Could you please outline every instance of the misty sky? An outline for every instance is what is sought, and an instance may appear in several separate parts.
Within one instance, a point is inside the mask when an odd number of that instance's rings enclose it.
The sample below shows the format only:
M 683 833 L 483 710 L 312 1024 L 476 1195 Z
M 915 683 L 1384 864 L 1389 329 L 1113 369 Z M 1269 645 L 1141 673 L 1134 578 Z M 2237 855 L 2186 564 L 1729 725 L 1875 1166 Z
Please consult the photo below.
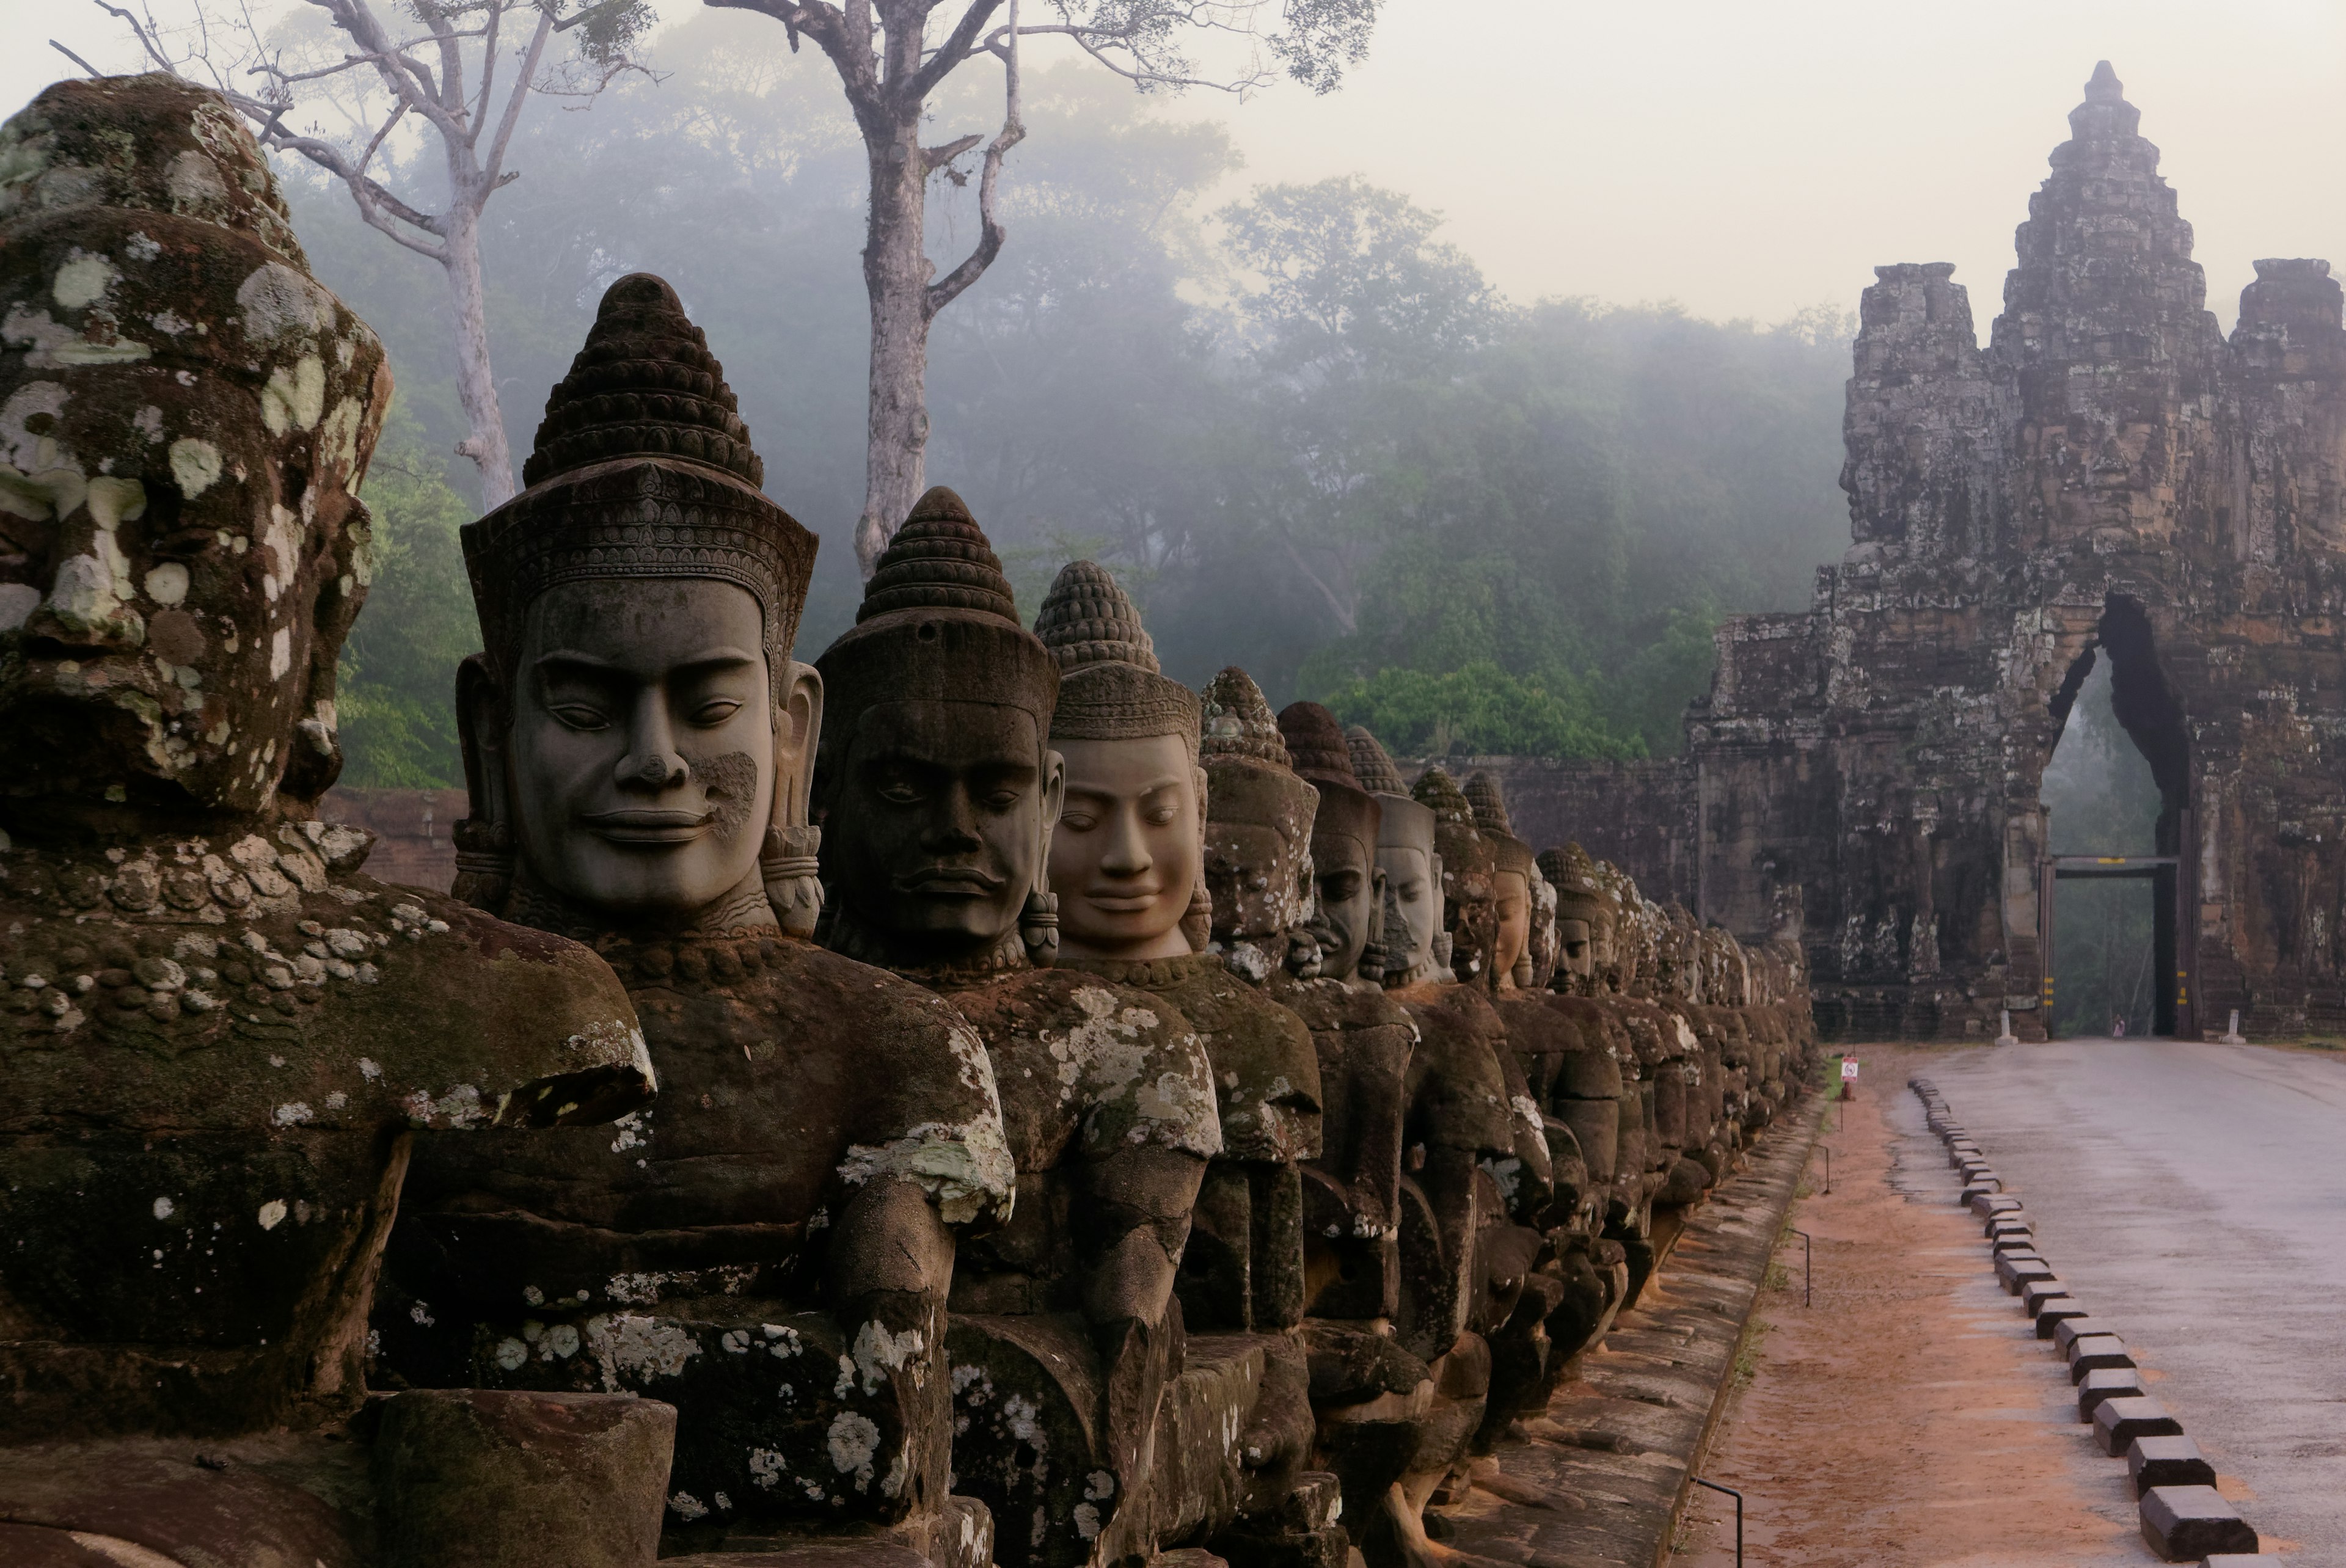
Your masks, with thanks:
M 1983 331 L 1997 308 L 2015 225 L 2097 57 L 2112 59 L 2197 232 L 2212 307 L 2228 327 L 2255 256 L 2346 254 L 2346 0 L 1970 0 L 1931 5 L 1859 0 L 1601 5 L 1566 0 L 1390 0 L 1371 62 L 1327 99 L 1285 86 L 1240 103 L 1213 93 L 1168 102 L 1166 113 L 1225 118 L 1249 161 L 1239 185 L 1360 172 L 1447 215 L 1450 237 L 1510 296 L 1586 295 L 1618 301 L 1676 300 L 1700 315 L 1775 321 L 1812 304 L 1851 309 L 1877 262 L 1954 260 Z M 55 36 L 107 69 L 132 64 L 113 23 L 82 0 L 0 0 L 0 99 L 10 111 L 71 66 L 45 43 Z M 738 16 L 744 47 L 783 47 L 776 24 Z M 664 0 L 669 17 L 690 13 L 689 0 Z M 799 68 L 825 70 L 811 46 Z

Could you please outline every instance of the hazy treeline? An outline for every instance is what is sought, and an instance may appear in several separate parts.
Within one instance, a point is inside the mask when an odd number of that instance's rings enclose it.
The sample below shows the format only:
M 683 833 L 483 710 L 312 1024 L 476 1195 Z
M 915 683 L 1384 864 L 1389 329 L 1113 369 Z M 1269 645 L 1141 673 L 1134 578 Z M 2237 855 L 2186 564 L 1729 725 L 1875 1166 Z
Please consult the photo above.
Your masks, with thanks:
M 2100 657 L 2079 690 L 2057 746 L 2042 776 L 2040 799 L 2050 809 L 2050 852 L 2058 855 L 2149 855 L 2157 853 L 2157 826 L 2162 804 L 2148 763 L 2121 726 L 2112 705 L 2112 669 L 2108 657 Z M 2057 1037 L 2102 1035 L 2122 1016 L 2131 1033 L 2148 1034 L 2153 1020 L 2156 886 L 2148 880 L 2105 881 L 2074 879 L 2062 881 L 2055 901 L 2053 1033 Z
M 1846 545 L 1839 431 L 1850 322 L 1823 310 L 1771 329 L 1573 300 L 1510 303 L 1408 201 L 1354 178 L 1265 189 L 1217 208 L 1239 159 L 1219 127 L 1158 119 L 1121 83 L 1077 68 L 1029 76 L 1026 140 L 1005 175 L 1010 243 L 986 276 L 937 320 L 932 341 L 930 479 L 961 490 L 1004 554 L 1028 612 L 1062 561 L 1086 554 L 1111 565 L 1140 599 L 1169 673 L 1196 684 L 1227 663 L 1247 667 L 1276 703 L 1311 695 L 1375 728 L 1394 748 L 1613 756 L 1676 749 L 1680 708 L 1708 684 L 1712 626 L 1727 611 L 1804 605 L 1814 567 Z M 584 112 L 533 108 L 512 159 L 524 177 L 488 208 L 485 248 L 493 351 L 517 463 L 608 281 L 639 269 L 669 278 L 724 363 L 779 501 L 826 538 L 799 645 L 809 657 L 852 622 L 860 591 L 849 537 L 862 501 L 867 325 L 862 275 L 863 155 L 833 86 L 760 19 L 703 15 L 664 34 L 654 51 L 661 80 L 627 79 Z M 288 167 L 298 226 L 319 274 L 384 335 L 401 390 L 391 432 L 366 491 L 385 538 L 374 594 L 351 643 L 342 709 L 352 784 L 458 782 L 450 702 L 454 661 L 477 646 L 454 530 L 472 515 L 441 286 L 433 268 L 361 226 L 342 192 Z M 932 206 L 934 255 L 966 249 L 974 192 L 949 188 Z M 939 114 L 940 127 L 981 127 L 999 107 L 974 87 Z

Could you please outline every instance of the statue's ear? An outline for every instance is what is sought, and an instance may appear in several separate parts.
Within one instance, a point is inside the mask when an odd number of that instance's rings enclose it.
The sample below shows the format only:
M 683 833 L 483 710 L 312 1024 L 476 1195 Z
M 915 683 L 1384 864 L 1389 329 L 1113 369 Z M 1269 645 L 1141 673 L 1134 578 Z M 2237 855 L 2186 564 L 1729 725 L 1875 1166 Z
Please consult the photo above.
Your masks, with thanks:
M 804 939 L 814 936 L 824 898 L 820 878 L 820 830 L 810 825 L 810 800 L 824 708 L 824 690 L 821 676 L 811 666 L 789 660 L 782 667 L 774 702 L 774 779 L 769 827 L 760 857 L 761 876 L 770 906 L 786 933 Z
M 506 763 L 505 749 L 507 708 L 505 695 L 484 653 L 474 653 L 461 662 L 456 676 L 455 708 L 472 820 L 484 823 L 502 823 L 506 814 Z
M 485 654 L 475 653 L 463 660 L 457 671 L 455 708 L 467 788 L 469 816 L 453 830 L 457 850 L 457 871 L 452 893 L 456 898 L 494 913 L 502 912 L 512 884 L 515 834 L 509 818 L 510 759 L 506 747 L 511 707 Z
M 822 677 L 812 666 L 793 660 L 785 663 L 775 701 L 775 781 L 772 823 L 777 828 L 797 828 L 808 824 L 814 768 L 819 748 L 825 700 Z
M 1052 834 L 1063 809 L 1066 782 L 1066 766 L 1063 755 L 1053 748 L 1044 752 L 1043 796 L 1041 805 L 1042 832 L 1036 872 L 1037 890 L 1048 891 L 1048 869 Z

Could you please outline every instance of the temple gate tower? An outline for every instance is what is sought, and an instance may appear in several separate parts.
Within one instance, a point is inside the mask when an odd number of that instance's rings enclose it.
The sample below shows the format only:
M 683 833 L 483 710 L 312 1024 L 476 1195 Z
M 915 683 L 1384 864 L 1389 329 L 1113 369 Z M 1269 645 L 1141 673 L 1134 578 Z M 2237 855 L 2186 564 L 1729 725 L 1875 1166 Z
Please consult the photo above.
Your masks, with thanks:
M 2007 1007 L 2022 1037 L 2043 1037 L 2052 899 L 2070 874 L 2144 875 L 2158 891 L 2157 1027 L 2194 1038 L 2221 1030 L 2235 1007 L 2251 1033 L 2346 1030 L 2340 926 L 2346 919 L 2346 346 L 2339 286 L 2322 260 L 2260 260 L 2229 341 L 2208 311 L 2191 234 L 2113 70 L 2101 62 L 2016 235 L 2017 260 L 1984 350 L 1950 263 L 1886 265 L 1864 293 L 1844 425 L 1853 543 L 1838 565 L 1821 568 L 1808 612 L 1737 616 L 1720 630 L 1715 686 L 1688 713 L 1700 912 L 1751 941 L 1780 927 L 1780 898 L 1799 890 L 1821 1030 L 1851 1038 L 1994 1036 Z M 2087 671 L 2107 658 L 2118 721 L 2148 762 L 2161 799 L 2156 855 L 2110 862 L 2051 856 L 2039 782 Z

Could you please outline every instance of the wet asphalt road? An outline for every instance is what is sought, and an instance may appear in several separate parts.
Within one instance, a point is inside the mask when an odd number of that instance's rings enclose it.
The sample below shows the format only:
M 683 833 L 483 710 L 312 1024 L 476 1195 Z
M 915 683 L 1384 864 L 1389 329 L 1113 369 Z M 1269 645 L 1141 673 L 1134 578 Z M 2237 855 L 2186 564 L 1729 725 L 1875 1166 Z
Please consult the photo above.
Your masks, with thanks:
M 2268 1544 L 2293 1543 L 2306 1563 L 2346 1563 L 2346 1058 L 2310 1052 L 2128 1039 L 1969 1049 L 1932 1055 L 1926 1068 L 1954 1113 L 2030 1212 L 2042 1254 L 2092 1314 L 2124 1335 L 2162 1398 L 2222 1475 L 2246 1484 L 2234 1500 Z M 1915 1105 L 1902 1084 L 1868 1086 Z

